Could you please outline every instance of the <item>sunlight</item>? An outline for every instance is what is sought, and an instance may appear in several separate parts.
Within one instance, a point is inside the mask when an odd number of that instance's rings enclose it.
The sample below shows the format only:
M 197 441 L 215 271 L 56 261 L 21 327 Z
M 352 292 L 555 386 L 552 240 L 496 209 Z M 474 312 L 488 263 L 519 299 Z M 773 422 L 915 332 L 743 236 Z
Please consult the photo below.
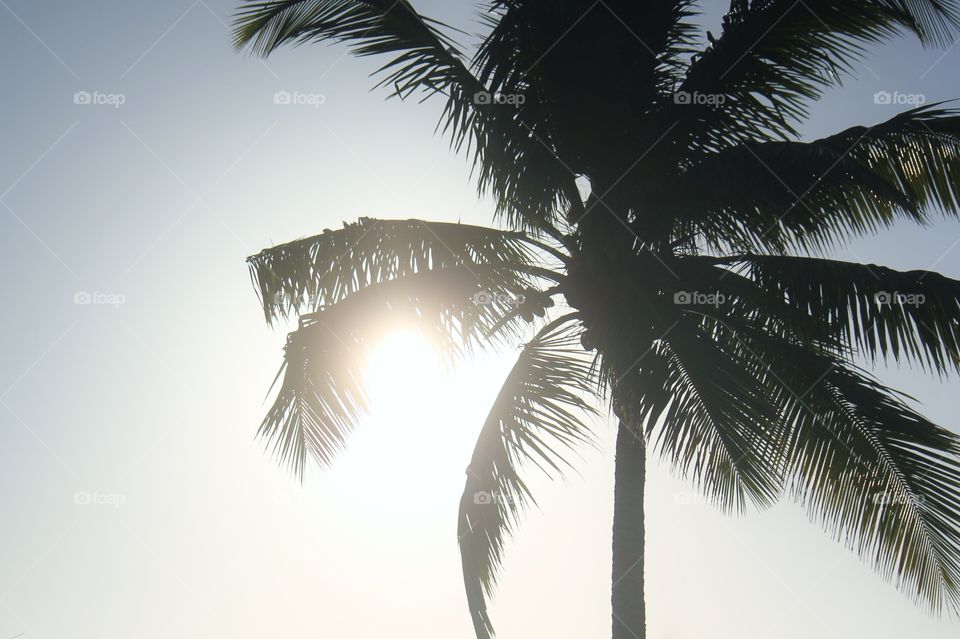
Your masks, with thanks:
M 365 378 L 373 410 L 382 407 L 399 412 L 405 416 L 417 413 L 431 388 L 437 388 L 442 376 L 441 361 L 435 348 L 424 336 L 412 331 L 396 331 L 385 337 L 375 349 L 370 359 Z
M 379 527 L 386 517 L 395 522 L 426 517 L 447 523 L 463 489 L 464 473 L 485 415 L 513 356 L 476 357 L 447 369 L 437 347 L 427 338 L 413 331 L 398 330 L 388 334 L 373 349 L 365 371 L 365 379 L 370 401 L 368 414 L 361 418 L 346 447 L 335 463 L 336 492 L 344 510 Z
M 364 376 L 369 398 L 369 412 L 361 419 L 337 465 L 338 482 L 351 506 L 351 511 L 379 521 L 384 515 L 399 520 L 436 511 L 449 515 L 450 502 L 455 498 L 468 457 L 470 434 L 450 425 L 458 392 L 463 392 L 444 368 L 438 350 L 427 338 L 413 331 L 399 330 L 388 334 L 373 348 Z M 431 498 L 426 495 L 439 489 L 447 493 L 443 498 Z M 450 483 L 442 487 L 437 485 L 439 477 Z

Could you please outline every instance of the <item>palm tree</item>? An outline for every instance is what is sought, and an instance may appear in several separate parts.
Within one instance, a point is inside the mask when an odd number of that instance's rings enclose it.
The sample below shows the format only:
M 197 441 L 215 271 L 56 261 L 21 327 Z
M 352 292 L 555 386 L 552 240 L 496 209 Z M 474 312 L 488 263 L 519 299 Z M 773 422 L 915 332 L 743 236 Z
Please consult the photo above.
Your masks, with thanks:
M 613 638 L 645 637 L 643 587 L 644 479 L 647 450 L 658 453 L 724 510 L 768 506 L 785 494 L 803 505 L 811 517 L 914 599 L 935 611 L 960 608 L 960 438 L 929 421 L 861 366 L 880 361 L 916 363 L 941 376 L 960 369 L 960 282 L 929 271 L 907 272 L 828 259 L 828 251 L 846 239 L 938 213 L 955 217 L 960 211 L 960 112 L 937 105 L 910 110 L 882 123 L 804 142 L 797 133 L 810 103 L 850 71 L 868 46 L 905 31 L 933 46 L 948 43 L 960 20 L 954 0 L 733 0 L 721 33 L 700 50 L 692 0 L 493 0 L 483 14 L 487 32 L 469 63 L 447 26 L 422 16 L 405 0 L 274 0 L 243 3 L 236 20 L 236 45 L 265 56 L 287 42 L 346 41 L 356 55 L 386 55 L 379 82 L 395 96 L 440 96 L 445 105 L 439 127 L 474 163 L 479 192 L 493 194 L 502 229 L 414 220 L 366 219 L 264 251 L 248 260 L 268 322 L 296 314 L 300 327 L 289 335 L 277 398 L 259 432 L 298 475 L 311 459 L 326 464 L 344 444 L 366 403 L 360 371 L 369 345 L 385 327 L 407 322 L 430 335 L 453 356 L 537 331 L 522 349 L 480 432 L 460 506 L 458 529 L 467 599 L 478 638 L 494 634 L 486 608 L 497 578 L 506 540 L 532 499 L 525 476 L 534 465 L 552 475 L 565 470 L 573 450 L 593 440 L 584 418 L 600 401 L 618 418 L 612 583 Z

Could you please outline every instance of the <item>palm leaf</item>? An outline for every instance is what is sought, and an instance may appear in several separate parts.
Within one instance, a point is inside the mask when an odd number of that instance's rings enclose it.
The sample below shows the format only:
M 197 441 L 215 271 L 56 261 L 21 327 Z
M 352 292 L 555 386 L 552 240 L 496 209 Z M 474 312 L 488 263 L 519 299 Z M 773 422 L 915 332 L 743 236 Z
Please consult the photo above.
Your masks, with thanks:
M 781 458 L 773 444 L 780 430 L 775 412 L 752 375 L 734 358 L 687 318 L 680 320 L 662 340 L 658 340 L 637 367 L 637 373 L 618 379 L 616 394 L 627 394 L 637 400 L 637 427 L 645 428 L 655 448 L 682 476 L 690 478 L 706 497 L 725 510 L 742 511 L 748 502 L 765 508 L 777 499 L 782 488 Z
M 942 44 L 950 41 L 960 21 L 960 10 L 954 0 L 845 0 L 840 2 L 824 0 L 735 0 L 724 18 L 723 33 L 701 54 L 696 56 L 678 90 L 690 95 L 721 96 L 722 99 L 699 105 L 679 104 L 670 111 L 683 121 L 682 127 L 695 149 L 716 150 L 734 143 L 795 136 L 794 124 L 807 116 L 807 102 L 820 96 L 824 87 L 831 86 L 861 58 L 866 47 L 903 31 L 912 31 L 926 44 Z
M 820 322 L 845 344 L 849 353 L 860 352 L 873 359 L 888 357 L 896 361 L 916 362 L 940 373 L 953 369 L 960 370 L 960 282 L 930 271 L 898 271 L 885 267 L 806 257 L 750 255 L 737 258 L 749 277 L 760 287 Z
M 404 96 L 415 90 L 445 91 L 461 86 L 471 76 L 460 60 L 461 55 L 455 43 L 441 31 L 448 26 L 418 14 L 408 0 L 248 0 L 237 13 L 234 25 L 234 43 L 237 48 L 249 47 L 255 55 L 267 56 L 287 42 L 299 43 L 328 40 L 351 43 L 355 54 L 362 56 L 384 54 L 396 56 L 380 70 L 388 72 L 381 84 L 394 86 L 397 95 Z
M 780 442 L 786 459 L 785 472 L 792 496 L 805 506 L 810 516 L 906 592 L 937 611 L 947 608 L 960 609 L 960 508 L 956 497 L 960 492 L 960 438 L 920 416 L 897 395 L 864 373 L 832 356 L 792 344 L 745 320 L 717 319 L 717 337 L 754 370 L 787 427 Z
M 960 110 L 939 108 L 935 104 L 902 113 L 887 121 L 870 127 L 854 127 L 825 140 L 832 148 L 845 151 L 851 158 L 896 186 L 900 192 L 906 194 L 912 206 L 924 210 L 934 206 L 955 215 L 960 207 Z
M 308 457 L 326 466 L 342 448 L 347 436 L 367 407 L 362 375 L 370 348 L 387 332 L 405 326 L 420 332 L 452 357 L 496 332 L 501 337 L 516 333 L 522 318 L 510 315 L 511 305 L 477 301 L 478 284 L 489 286 L 488 290 L 502 290 L 493 285 L 502 274 L 487 268 L 481 275 L 463 266 L 451 266 L 403 276 L 367 286 L 316 312 L 301 315 L 299 328 L 288 336 L 281 382 L 276 398 L 259 431 L 280 461 L 302 476 Z
M 892 224 L 895 219 L 908 216 L 918 222 L 924 219 L 906 196 L 894 185 L 845 154 L 816 143 L 769 142 L 758 145 L 734 147 L 711 156 L 688 171 L 676 181 L 664 199 L 673 203 L 678 211 L 676 236 L 689 238 L 700 237 L 713 250 L 764 249 L 781 252 L 790 248 L 823 249 L 828 241 L 851 234 L 863 234 Z
M 814 142 L 772 142 L 740 145 L 706 156 L 673 181 L 667 181 L 661 188 L 662 205 L 678 211 L 676 235 L 689 238 L 700 236 L 713 250 L 762 249 L 780 252 L 792 247 L 821 250 L 833 242 L 891 226 L 898 218 L 925 223 L 927 211 L 934 207 L 956 215 L 960 201 L 960 120 L 955 111 L 926 108 L 906 112 L 873 127 L 856 127 Z
M 459 267 L 475 270 L 479 286 L 486 284 L 480 276 L 481 267 L 490 267 L 502 276 L 496 290 L 489 292 L 519 295 L 535 276 L 557 277 L 545 269 L 545 251 L 562 256 L 550 247 L 530 239 L 522 234 L 475 226 L 414 220 L 384 220 L 361 218 L 358 222 L 345 224 L 344 228 L 270 248 L 248 259 L 253 282 L 261 301 L 268 322 L 287 317 L 292 313 L 313 311 L 341 300 L 351 294 L 372 284 L 432 269 Z
M 501 560 L 505 538 L 512 532 L 524 507 L 534 501 L 520 472 L 526 464 L 536 466 L 548 474 L 559 472 L 569 464 L 565 455 L 578 446 L 593 440 L 581 418 L 595 412 L 584 400 L 595 388 L 588 359 L 583 358 L 578 342 L 579 326 L 575 315 L 567 315 L 545 325 L 523 349 L 484 422 L 467 473 L 466 485 L 460 504 L 458 531 L 468 603 L 478 638 L 493 636 L 493 629 L 486 608 L 486 599 L 492 595 Z
M 475 168 L 479 167 L 478 190 L 493 190 L 499 211 L 512 225 L 543 233 L 554 234 L 557 211 L 575 201 L 574 177 L 557 158 L 513 118 L 513 109 L 482 99 L 492 92 L 470 72 L 456 43 L 443 32 L 450 27 L 417 13 L 408 0 L 249 0 L 237 14 L 234 33 L 236 47 L 249 46 L 254 53 L 265 56 L 284 44 L 329 40 L 350 43 L 356 56 L 387 55 L 393 58 L 378 70 L 383 76 L 378 86 L 393 86 L 393 95 L 403 98 L 417 91 L 447 96 L 439 128 L 450 135 L 454 148 L 472 151 Z
M 782 485 L 779 459 L 768 442 L 777 435 L 776 413 L 760 391 L 754 378 L 703 329 L 696 307 L 678 304 L 678 282 L 692 281 L 681 268 L 682 260 L 662 256 L 659 263 L 651 256 L 637 259 L 635 277 L 594 283 L 588 294 L 599 300 L 616 300 L 603 306 L 596 301 L 584 317 L 587 330 L 585 345 L 598 351 L 597 367 L 603 387 L 610 392 L 614 414 L 635 433 L 645 432 L 653 448 L 722 508 L 741 511 L 748 502 L 767 507 L 778 495 Z M 583 292 L 571 291 L 579 301 Z M 631 282 L 632 286 L 625 291 L 623 282 Z

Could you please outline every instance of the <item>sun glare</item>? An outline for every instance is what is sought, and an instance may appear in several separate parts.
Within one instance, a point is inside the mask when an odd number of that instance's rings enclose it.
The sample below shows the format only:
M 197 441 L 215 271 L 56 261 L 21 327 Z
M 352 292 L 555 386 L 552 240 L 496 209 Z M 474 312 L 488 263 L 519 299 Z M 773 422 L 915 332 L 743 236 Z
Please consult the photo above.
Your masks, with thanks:
M 365 380 L 373 409 L 384 408 L 405 413 L 425 398 L 424 393 L 438 385 L 442 376 L 441 363 L 435 348 L 426 338 L 412 331 L 398 331 L 387 335 L 375 349 L 370 359 L 366 372 Z
M 385 516 L 395 523 L 413 517 L 434 517 L 439 521 L 447 521 L 463 490 L 464 475 L 477 435 L 502 378 L 512 362 L 512 354 L 494 358 L 470 357 L 448 370 L 437 347 L 427 338 L 415 332 L 399 330 L 387 335 L 374 347 L 365 370 L 364 377 L 369 399 L 369 410 L 359 421 L 336 465 L 335 480 L 345 509 L 354 517 L 368 518 L 372 525 L 380 525 Z

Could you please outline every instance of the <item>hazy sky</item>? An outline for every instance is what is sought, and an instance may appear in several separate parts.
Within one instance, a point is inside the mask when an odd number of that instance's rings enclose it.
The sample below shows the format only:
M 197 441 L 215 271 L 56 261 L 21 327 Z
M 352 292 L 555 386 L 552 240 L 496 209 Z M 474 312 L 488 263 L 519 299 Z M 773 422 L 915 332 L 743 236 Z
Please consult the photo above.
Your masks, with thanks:
M 286 49 L 265 63 L 233 53 L 227 28 L 234 0 L 0 0 L 0 109 L 0 246 L 4 255 L 2 356 L 0 360 L 0 526 L 0 639 L 208 637 L 471 637 L 456 545 L 456 508 L 470 449 L 512 353 L 463 366 L 450 378 L 430 376 L 376 396 L 376 407 L 333 472 L 310 474 L 302 488 L 264 454 L 254 436 L 281 353 L 285 330 L 265 327 L 242 259 L 273 243 L 308 235 L 364 215 L 489 223 L 493 206 L 476 199 L 467 164 L 432 132 L 441 105 L 382 100 L 383 93 L 368 93 L 374 61 L 349 59 L 341 46 Z M 787 504 L 735 520 L 716 513 L 662 467 L 654 467 L 648 487 L 648 636 L 658 639 L 956 638 L 960 624 L 931 619 Z M 608 447 L 580 463 L 582 475 L 539 489 L 542 512 L 531 514 L 509 551 L 493 616 L 501 637 L 576 639 L 609 636 L 609 579 L 612 472 L 609 424 L 596 424 Z M 960 50 L 925 50 L 903 39 L 876 51 L 854 80 L 816 105 L 807 131 L 812 137 L 890 117 L 898 107 L 873 103 L 878 90 L 932 101 L 960 96 Z M 906 269 L 929 268 L 960 278 L 960 222 L 943 222 L 927 229 L 905 227 L 854 243 L 838 256 Z M 955 430 L 957 379 L 941 382 L 904 369 L 880 375 L 916 396 L 931 418 Z M 420 10 L 475 32 L 473 4 L 421 0 Z M 297 92 L 304 104 L 274 104 L 277 91 Z M 717 25 L 721 2 L 706 3 L 708 24 Z

